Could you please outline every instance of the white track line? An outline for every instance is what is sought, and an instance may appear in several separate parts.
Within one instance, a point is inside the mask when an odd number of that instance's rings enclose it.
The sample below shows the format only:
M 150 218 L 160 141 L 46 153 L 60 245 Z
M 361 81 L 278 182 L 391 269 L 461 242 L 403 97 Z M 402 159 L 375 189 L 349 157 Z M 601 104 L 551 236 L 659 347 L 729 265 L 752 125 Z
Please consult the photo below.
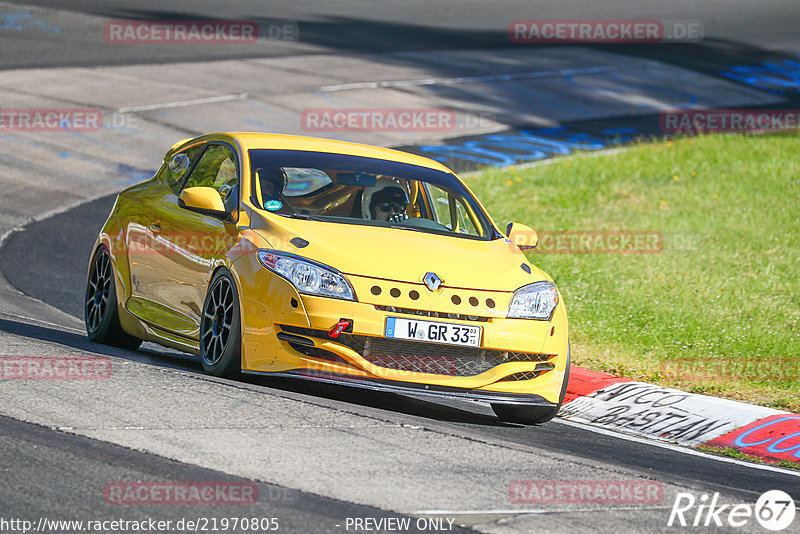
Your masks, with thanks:
M 239 100 L 248 98 L 248 94 L 235 94 L 180 101 L 170 102 L 159 104 L 137 106 L 120 108 L 115 112 L 120 114 L 140 112 L 183 107 L 212 103 L 217 103 L 221 102 Z
M 630 435 L 622 432 L 616 432 L 603 428 L 575 422 L 560 418 L 556 418 L 552 422 L 558 423 L 588 431 L 625 440 L 654 446 L 689 455 L 699 456 L 709 459 L 726 463 L 730 463 L 746 467 L 793 476 L 800 477 L 800 470 L 785 469 L 767 464 L 761 464 L 718 455 L 711 454 L 686 446 L 682 446 L 664 442 L 653 439 L 648 439 Z
M 118 191 L 109 191 L 100 194 L 78 199 L 74 201 L 58 207 L 36 215 L 28 217 L 17 226 L 9 228 L 0 235 L 0 250 L 4 247 L 6 241 L 14 232 L 22 231 L 31 224 L 42 221 L 102 198 L 114 194 L 118 194 Z
M 22 319 L 31 325 L 42 326 L 49 326 L 56 327 L 61 330 L 70 331 L 79 334 L 86 334 L 87 331 L 76 328 L 31 317 L 2 311 L 0 311 L 0 318 Z M 24 337 L 24 335 L 12 332 L 8 332 L 9 334 Z
M 509 81 L 521 79 L 532 79 L 569 76 L 628 70 L 637 70 L 663 65 L 655 61 L 647 61 L 627 66 L 611 66 L 589 67 L 582 68 L 507 74 L 503 75 L 489 75 L 465 77 L 441 78 L 433 78 L 410 80 L 384 81 L 378 82 L 362 82 L 324 86 L 320 88 L 320 92 L 330 92 L 354 89 L 436 85 L 468 83 L 481 83 L 503 81 Z

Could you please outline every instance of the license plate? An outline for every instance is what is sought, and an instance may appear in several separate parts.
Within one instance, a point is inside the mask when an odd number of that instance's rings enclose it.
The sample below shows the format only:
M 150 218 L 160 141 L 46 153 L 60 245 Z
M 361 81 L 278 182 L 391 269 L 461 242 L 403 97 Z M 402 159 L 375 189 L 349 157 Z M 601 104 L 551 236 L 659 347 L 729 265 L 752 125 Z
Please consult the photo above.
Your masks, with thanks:
M 481 327 L 455 324 L 394 317 L 386 317 L 385 337 L 393 338 L 474 347 L 479 347 L 481 339 Z

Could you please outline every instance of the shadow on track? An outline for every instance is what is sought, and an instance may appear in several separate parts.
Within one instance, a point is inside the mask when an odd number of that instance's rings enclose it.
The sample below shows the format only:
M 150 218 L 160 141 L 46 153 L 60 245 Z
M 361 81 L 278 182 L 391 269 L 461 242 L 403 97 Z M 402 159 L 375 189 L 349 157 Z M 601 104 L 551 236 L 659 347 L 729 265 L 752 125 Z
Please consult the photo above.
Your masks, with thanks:
M 0 318 L 0 331 L 28 338 L 55 344 L 98 355 L 114 357 L 160 367 L 175 369 L 200 375 L 205 379 L 222 383 L 242 383 L 262 388 L 272 389 L 384 410 L 402 414 L 442 421 L 483 426 L 510 427 L 519 426 L 501 422 L 495 416 L 476 413 L 468 410 L 395 394 L 337 385 L 285 378 L 245 375 L 233 381 L 211 377 L 204 374 L 199 360 L 194 356 L 149 344 L 136 352 L 90 342 L 85 335 L 49 327 Z

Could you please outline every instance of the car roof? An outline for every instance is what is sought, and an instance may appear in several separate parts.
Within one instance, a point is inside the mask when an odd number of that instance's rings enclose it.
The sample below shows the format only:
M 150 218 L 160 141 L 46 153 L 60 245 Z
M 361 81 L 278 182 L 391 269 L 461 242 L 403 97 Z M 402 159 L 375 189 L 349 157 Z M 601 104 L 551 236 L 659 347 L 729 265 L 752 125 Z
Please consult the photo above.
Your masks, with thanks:
M 209 134 L 196 138 L 188 139 L 175 144 L 170 152 L 190 142 L 194 142 L 229 137 L 236 141 L 244 150 L 259 149 L 295 150 L 341 154 L 388 160 L 420 166 L 451 173 L 447 167 L 429 158 L 387 148 L 343 141 L 303 136 L 263 133 L 235 132 Z

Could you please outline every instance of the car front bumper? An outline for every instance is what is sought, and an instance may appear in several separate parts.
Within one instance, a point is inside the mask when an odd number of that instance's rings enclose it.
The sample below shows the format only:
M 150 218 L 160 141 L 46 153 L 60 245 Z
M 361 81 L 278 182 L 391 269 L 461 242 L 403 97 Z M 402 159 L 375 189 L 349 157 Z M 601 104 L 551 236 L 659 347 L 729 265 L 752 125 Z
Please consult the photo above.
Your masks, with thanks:
M 480 305 L 492 300 L 495 307 L 475 306 L 466 310 L 475 314 L 471 319 L 459 308 L 446 305 L 453 300 L 451 295 L 441 294 L 438 302 L 424 303 L 441 312 L 439 317 L 412 315 L 423 312 L 419 303 L 402 297 L 415 290 L 421 292 L 421 284 L 385 283 L 401 291 L 401 297 L 392 297 L 387 293 L 376 297 L 358 282 L 354 283 L 359 302 L 298 294 L 293 286 L 279 276 L 239 277 L 253 282 L 240 288 L 243 324 L 242 368 L 244 372 L 276 374 L 392 392 L 490 402 L 552 406 L 558 403 L 569 352 L 567 316 L 564 304 L 560 301 L 551 319 L 544 321 L 504 318 L 511 293 L 460 290 L 467 301 L 472 294 L 480 296 Z M 401 317 L 482 327 L 482 337 L 479 349 L 434 343 L 390 339 L 384 336 L 387 317 Z M 335 338 L 328 333 L 342 318 L 352 321 L 352 331 Z

